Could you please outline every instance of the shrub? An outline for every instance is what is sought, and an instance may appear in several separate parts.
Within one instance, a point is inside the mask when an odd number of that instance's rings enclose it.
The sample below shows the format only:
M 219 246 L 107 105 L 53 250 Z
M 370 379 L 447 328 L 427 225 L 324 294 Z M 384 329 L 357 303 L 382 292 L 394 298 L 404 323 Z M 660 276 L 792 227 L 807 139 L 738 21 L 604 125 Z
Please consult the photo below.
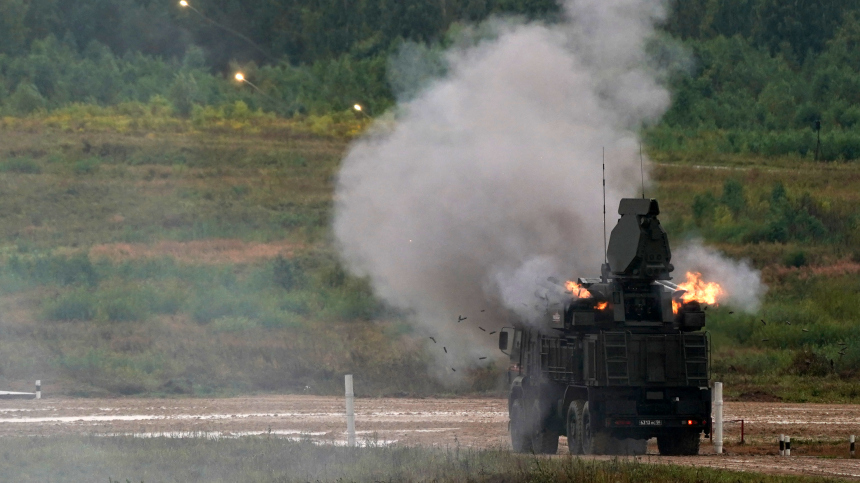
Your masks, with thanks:
M 115 322 L 126 322 L 144 320 L 148 315 L 148 309 L 144 299 L 139 292 L 130 291 L 126 291 L 115 289 L 100 295 L 100 308 L 105 318 L 110 321 Z
M 290 290 L 304 282 L 304 273 L 296 260 L 287 258 L 279 255 L 273 263 L 272 268 L 273 280 L 275 284 L 285 289 Z
M 807 259 L 806 252 L 802 250 L 798 250 L 787 253 L 784 258 L 783 262 L 786 266 L 799 268 L 805 266 L 807 263 Z
M 93 174 L 99 169 L 101 162 L 100 158 L 94 157 L 90 157 L 77 161 L 73 166 L 73 172 L 78 175 L 86 175 Z
M 93 265 L 86 254 L 80 254 L 69 257 L 61 256 L 42 257 L 34 259 L 23 259 L 16 256 L 10 257 L 7 267 L 9 271 L 17 274 L 22 278 L 32 283 L 43 284 L 55 283 L 62 285 L 84 284 L 95 287 L 98 283 L 99 277 Z
M 9 172 L 25 174 L 41 174 L 41 169 L 37 163 L 32 158 L 26 157 L 14 157 L 0 164 L 0 171 L 5 172 Z
M 65 321 L 73 321 L 71 320 L 85 321 L 92 320 L 96 314 L 96 306 L 95 299 L 92 294 L 84 290 L 79 290 L 62 295 L 54 301 L 49 302 L 45 309 L 45 317 L 50 320 Z
M 252 329 L 257 327 L 256 321 L 243 316 L 226 316 L 217 318 L 212 321 L 210 326 L 214 332 L 237 332 Z

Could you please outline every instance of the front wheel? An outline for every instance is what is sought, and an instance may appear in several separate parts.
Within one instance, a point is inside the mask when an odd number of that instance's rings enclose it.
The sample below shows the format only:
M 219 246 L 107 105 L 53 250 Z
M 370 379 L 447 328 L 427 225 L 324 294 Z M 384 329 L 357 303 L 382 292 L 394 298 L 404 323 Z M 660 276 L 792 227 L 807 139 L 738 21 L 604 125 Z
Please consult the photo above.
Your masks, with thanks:
M 556 454 L 558 450 L 559 438 L 559 432 L 551 423 L 550 411 L 541 406 L 541 400 L 535 399 L 532 406 L 532 417 L 534 422 L 534 426 L 532 436 L 532 449 L 535 454 Z
M 531 426 L 527 412 L 523 404 L 522 398 L 517 398 L 511 403 L 510 416 L 510 434 L 513 451 L 520 453 L 530 453 L 532 450 L 532 441 Z

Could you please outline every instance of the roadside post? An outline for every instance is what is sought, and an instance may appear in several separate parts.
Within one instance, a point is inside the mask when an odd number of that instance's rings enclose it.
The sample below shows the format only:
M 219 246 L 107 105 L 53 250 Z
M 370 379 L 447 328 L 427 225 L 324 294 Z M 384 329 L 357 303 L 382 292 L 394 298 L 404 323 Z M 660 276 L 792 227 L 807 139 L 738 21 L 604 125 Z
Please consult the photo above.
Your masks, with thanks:
M 715 382 L 714 384 L 713 399 L 714 426 L 713 433 L 713 442 L 716 455 L 717 454 L 722 454 L 723 448 L 723 384 L 720 382 Z
M 355 431 L 354 408 L 353 376 L 350 374 L 345 376 L 345 382 L 346 414 L 347 422 L 348 444 L 349 447 L 355 447 Z

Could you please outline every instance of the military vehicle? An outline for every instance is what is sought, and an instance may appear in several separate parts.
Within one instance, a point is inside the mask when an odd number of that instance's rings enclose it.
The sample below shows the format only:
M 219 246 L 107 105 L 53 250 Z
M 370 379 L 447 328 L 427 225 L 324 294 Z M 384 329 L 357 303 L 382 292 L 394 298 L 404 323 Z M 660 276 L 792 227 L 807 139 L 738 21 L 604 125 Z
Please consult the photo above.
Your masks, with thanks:
M 657 217 L 660 207 L 655 199 L 622 199 L 619 206 L 620 218 L 611 233 L 600 278 L 582 278 L 563 286 L 555 279 L 548 279 L 563 297 L 540 295 L 546 306 L 541 320 L 518 323 L 500 331 L 499 348 L 510 357 L 509 431 L 513 448 L 516 452 L 557 453 L 560 435 L 566 435 L 570 454 L 645 454 L 646 440 L 655 436 L 661 455 L 697 455 L 701 433 L 711 434 L 711 391 L 709 387 L 709 337 L 704 331 L 705 315 L 703 304 L 684 298 L 686 292 L 668 280 L 673 269 L 668 238 Z

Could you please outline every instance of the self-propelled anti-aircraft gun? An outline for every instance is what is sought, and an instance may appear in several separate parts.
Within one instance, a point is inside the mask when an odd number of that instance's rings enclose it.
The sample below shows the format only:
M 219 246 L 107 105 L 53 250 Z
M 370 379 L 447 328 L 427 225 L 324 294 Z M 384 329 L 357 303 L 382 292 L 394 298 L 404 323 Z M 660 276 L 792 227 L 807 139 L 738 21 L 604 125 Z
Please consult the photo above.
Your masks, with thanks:
M 567 284 L 568 297 L 563 302 L 547 305 L 547 314 L 541 321 L 521 324 L 500 332 L 499 348 L 510 356 L 509 381 L 510 436 L 515 452 L 556 453 L 560 435 L 566 435 L 571 454 L 643 454 L 647 439 L 656 437 L 660 454 L 685 455 L 698 454 L 700 435 L 711 431 L 711 391 L 709 387 L 709 339 L 703 331 L 706 314 L 697 300 L 685 301 L 685 292 L 669 281 L 673 268 L 668 238 L 657 217 L 660 207 L 655 199 L 622 199 L 619 208 L 620 219 L 612 230 L 600 278 L 583 278 Z

